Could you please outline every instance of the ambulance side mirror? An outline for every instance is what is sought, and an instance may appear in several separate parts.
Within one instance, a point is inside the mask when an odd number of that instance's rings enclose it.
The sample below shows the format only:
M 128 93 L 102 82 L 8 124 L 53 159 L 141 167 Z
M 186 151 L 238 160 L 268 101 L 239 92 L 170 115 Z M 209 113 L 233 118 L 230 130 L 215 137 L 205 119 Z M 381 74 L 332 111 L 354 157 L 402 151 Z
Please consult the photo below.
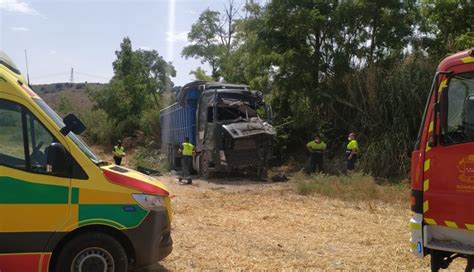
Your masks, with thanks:
M 66 150 L 62 144 L 57 142 L 52 142 L 46 149 L 47 164 L 48 172 L 63 177 L 69 177 L 69 164 L 68 155 Z
M 73 114 L 69 114 L 65 117 L 64 117 L 63 121 L 65 125 L 66 126 L 61 129 L 61 133 L 66 136 L 68 133 L 72 131 L 74 133 L 78 135 L 85 131 L 86 127 L 85 126 L 80 119 Z
M 448 106 L 449 102 L 448 95 L 448 86 L 444 86 L 441 91 L 440 97 L 439 100 L 439 107 L 440 125 L 440 129 L 441 133 L 447 131 L 448 119 Z

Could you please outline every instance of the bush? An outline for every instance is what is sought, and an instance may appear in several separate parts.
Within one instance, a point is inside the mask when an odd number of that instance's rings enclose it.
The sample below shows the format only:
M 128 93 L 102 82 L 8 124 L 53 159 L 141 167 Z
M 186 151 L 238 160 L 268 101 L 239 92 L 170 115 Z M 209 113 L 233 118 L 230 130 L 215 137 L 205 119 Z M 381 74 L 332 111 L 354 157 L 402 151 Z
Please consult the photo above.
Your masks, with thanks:
M 410 156 L 415 141 L 436 65 L 429 59 L 409 57 L 396 61 L 389 68 L 380 64 L 351 71 L 342 77 L 329 80 L 323 90 L 314 90 L 314 96 L 319 95 L 320 99 L 311 100 L 290 86 L 284 91 L 277 89 L 273 91 L 272 103 L 276 113 L 275 124 L 278 132 L 275 150 L 280 157 L 287 158 L 292 155 L 298 158 L 298 154 L 303 154 L 305 144 L 317 133 L 322 134 L 328 145 L 326 159 L 328 169 L 338 170 L 339 166 L 331 165 L 332 162 L 343 162 L 348 132 L 357 132 L 360 152 L 358 168 L 365 173 L 380 177 L 398 178 L 408 176 Z M 303 161 L 308 157 L 299 156 Z
M 67 96 L 63 95 L 60 98 L 57 108 L 57 111 L 61 114 L 66 114 L 74 111 L 74 109 L 73 105 L 71 101 Z
M 146 136 L 159 143 L 160 141 L 160 114 L 159 110 L 154 107 L 150 107 L 142 112 L 142 115 L 140 119 L 140 126 L 141 130 L 145 133 Z
M 117 129 L 118 129 L 108 117 L 105 111 L 98 109 L 84 114 L 82 117 L 83 121 L 87 128 L 85 132 L 86 137 L 92 142 L 96 144 L 107 145 L 115 142 L 117 135 Z
M 147 146 L 143 147 L 139 147 L 136 151 L 135 155 L 132 160 L 131 164 L 136 170 L 139 166 L 158 170 L 162 173 L 170 172 L 171 168 L 166 157 L 160 153 L 160 151 L 155 142 L 149 142 Z

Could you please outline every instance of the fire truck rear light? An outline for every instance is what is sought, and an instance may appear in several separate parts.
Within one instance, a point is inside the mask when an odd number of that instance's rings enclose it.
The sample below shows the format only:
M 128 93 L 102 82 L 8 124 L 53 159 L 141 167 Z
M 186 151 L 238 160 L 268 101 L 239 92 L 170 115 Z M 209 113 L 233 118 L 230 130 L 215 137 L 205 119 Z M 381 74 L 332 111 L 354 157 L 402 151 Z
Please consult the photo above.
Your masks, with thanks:
M 416 197 L 415 196 L 411 196 L 410 199 L 410 203 L 411 205 L 415 205 L 416 203 Z

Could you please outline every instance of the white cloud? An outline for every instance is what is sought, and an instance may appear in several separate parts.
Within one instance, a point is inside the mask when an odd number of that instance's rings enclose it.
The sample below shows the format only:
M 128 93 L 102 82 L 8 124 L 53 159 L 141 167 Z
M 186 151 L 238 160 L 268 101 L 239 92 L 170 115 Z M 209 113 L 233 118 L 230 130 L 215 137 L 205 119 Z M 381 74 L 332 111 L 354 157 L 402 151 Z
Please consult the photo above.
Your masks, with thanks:
M 171 32 L 167 31 L 169 32 L 166 32 L 166 41 L 173 42 L 188 42 L 188 33 L 185 31 L 177 33 Z
M 49 51 L 50 56 L 51 55 L 55 55 L 57 52 L 57 51 L 53 49 Z
M 4 10 L 12 12 L 16 12 L 31 15 L 36 15 L 45 18 L 45 16 L 41 14 L 27 3 L 20 0 L 0 0 L 0 10 Z
M 16 26 L 14 27 L 10 27 L 10 30 L 20 32 L 25 32 L 29 31 L 29 28 L 20 26 Z

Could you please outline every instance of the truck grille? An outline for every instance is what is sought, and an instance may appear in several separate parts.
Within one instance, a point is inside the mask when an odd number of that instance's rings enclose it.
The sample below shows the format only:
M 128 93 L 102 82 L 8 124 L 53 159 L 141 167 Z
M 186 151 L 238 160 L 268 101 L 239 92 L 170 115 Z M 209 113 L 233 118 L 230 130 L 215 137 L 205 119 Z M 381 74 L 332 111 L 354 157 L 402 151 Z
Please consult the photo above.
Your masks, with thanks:
M 260 160 L 257 155 L 257 150 L 255 149 L 248 149 L 244 150 L 235 150 L 226 152 L 227 159 L 228 163 L 229 163 L 235 166 L 249 166 L 253 165 L 257 166 L 263 163 L 264 162 Z
M 254 151 L 255 150 L 257 146 L 256 141 L 255 139 L 236 139 L 234 143 L 234 150 L 239 150 L 250 149 L 254 149 L 251 151 Z

